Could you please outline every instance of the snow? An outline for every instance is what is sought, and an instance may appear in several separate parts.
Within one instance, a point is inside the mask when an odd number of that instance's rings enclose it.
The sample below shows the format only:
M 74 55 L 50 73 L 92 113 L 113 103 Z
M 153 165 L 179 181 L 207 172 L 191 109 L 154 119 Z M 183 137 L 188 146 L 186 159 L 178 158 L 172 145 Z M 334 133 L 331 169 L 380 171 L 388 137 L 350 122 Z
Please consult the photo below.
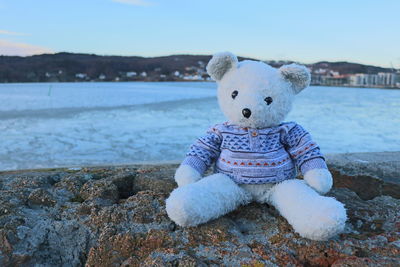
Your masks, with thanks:
M 199 82 L 175 82 L 161 83 L 131 82 L 129 83 L 71 83 L 39 84 L 0 84 L 0 164 L 0 170 L 66 166 L 109 164 L 119 164 L 148 161 L 181 160 L 190 144 L 210 126 L 225 120 L 217 105 L 215 83 Z M 400 110 L 400 90 L 389 90 L 327 87 L 312 87 L 299 94 L 293 109 L 287 120 L 295 120 L 310 132 L 325 153 L 383 151 L 391 151 L 400 150 L 399 116 Z

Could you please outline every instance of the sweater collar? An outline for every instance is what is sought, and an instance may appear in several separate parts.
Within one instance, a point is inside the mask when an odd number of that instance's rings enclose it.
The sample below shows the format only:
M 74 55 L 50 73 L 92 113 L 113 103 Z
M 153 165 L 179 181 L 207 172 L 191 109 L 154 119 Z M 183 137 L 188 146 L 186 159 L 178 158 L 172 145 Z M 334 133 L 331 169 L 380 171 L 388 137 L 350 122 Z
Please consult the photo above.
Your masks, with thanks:
M 276 126 L 261 128 L 243 127 L 236 124 L 232 123 L 228 121 L 227 121 L 222 124 L 228 127 L 233 127 L 233 128 L 247 131 L 250 130 L 258 130 L 256 131 L 265 130 L 272 130 L 277 129 L 281 127 L 286 124 L 291 123 L 289 122 L 283 122 Z

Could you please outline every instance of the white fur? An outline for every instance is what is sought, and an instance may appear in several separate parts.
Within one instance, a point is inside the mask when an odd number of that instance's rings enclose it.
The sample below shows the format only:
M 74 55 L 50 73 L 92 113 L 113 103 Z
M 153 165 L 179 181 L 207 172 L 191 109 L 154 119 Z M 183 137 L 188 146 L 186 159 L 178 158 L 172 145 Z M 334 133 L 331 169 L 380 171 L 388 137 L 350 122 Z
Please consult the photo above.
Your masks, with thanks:
M 206 69 L 208 74 L 212 77 L 211 78 L 217 81 L 221 80 L 224 75 L 230 70 L 236 68 L 238 61 L 237 57 L 231 53 L 229 52 L 222 52 L 214 55 L 207 65 Z
M 280 68 L 279 71 L 283 77 L 291 83 L 294 91 L 296 94 L 300 92 L 302 90 L 309 86 L 311 79 L 311 75 L 308 69 L 304 66 L 296 64 L 292 64 L 288 65 L 285 65 Z
M 202 178 L 200 174 L 192 167 L 188 165 L 180 165 L 178 169 L 176 170 L 175 175 L 175 181 L 177 182 L 178 186 L 179 187 L 196 182 Z
M 262 62 L 259 62 L 246 60 L 239 63 L 236 68 L 228 71 L 218 83 L 218 99 L 221 109 L 230 122 L 243 127 L 262 128 L 275 126 L 280 124 L 284 119 L 291 109 L 295 94 L 290 83 L 285 80 L 279 73 L 278 70 Z M 245 118 L 242 113 L 243 108 L 249 108 L 252 114 L 249 118 Z M 271 97 L 274 101 L 269 105 L 263 100 L 267 97 Z M 232 91 L 238 91 L 238 94 L 234 100 L 232 97 Z
M 293 179 L 284 181 L 276 185 L 270 192 L 270 201 L 287 220 L 291 225 L 301 236 L 314 240 L 325 240 L 343 231 L 347 217 L 344 205 L 333 198 L 321 196 L 302 181 L 297 179 Z
M 248 185 L 237 185 L 227 176 L 223 174 L 215 174 L 202 179 L 197 171 L 190 167 L 184 165 L 178 168 L 175 177 L 179 187 L 172 192 L 166 203 L 166 209 L 170 218 L 180 226 L 194 226 L 219 217 L 252 200 L 262 203 L 267 202 L 274 205 L 301 236 L 316 240 L 324 240 L 342 231 L 347 218 L 343 204 L 332 198 L 321 196 L 310 187 L 306 185 L 305 181 L 316 190 L 321 193 L 326 193 L 332 187 L 332 178 L 328 170 L 311 170 L 305 173 L 303 181 L 297 179 L 287 180 L 278 184 Z M 310 73 L 305 67 L 293 64 L 282 67 L 278 70 L 262 62 L 250 61 L 243 61 L 238 63 L 237 57 L 228 52 L 215 54 L 207 66 L 207 70 L 211 77 L 218 82 L 218 98 L 220 107 L 231 123 L 244 127 L 261 128 L 276 126 L 280 124 L 291 109 L 294 96 L 308 85 L 310 81 Z M 246 108 L 251 109 L 251 114 L 250 118 L 245 118 L 241 111 Z M 264 100 L 268 96 L 274 100 L 269 106 Z M 233 100 L 232 91 L 238 91 L 237 96 Z
M 310 81 L 310 73 L 306 67 L 296 64 L 292 64 L 283 66 L 278 70 L 262 62 L 247 60 L 238 63 L 237 57 L 228 52 L 215 54 L 207 66 L 207 70 L 210 76 L 218 82 L 218 98 L 220 106 L 226 117 L 233 123 L 243 127 L 261 128 L 275 126 L 282 122 L 291 109 L 294 96 L 309 85 Z M 251 109 L 252 114 L 249 118 L 245 118 L 242 113 L 243 108 Z M 273 101 L 269 106 L 264 100 L 267 97 L 272 97 Z M 232 100 L 232 91 L 238 91 L 237 97 Z
M 197 225 L 219 217 L 237 208 L 239 205 L 248 203 L 252 197 L 242 189 L 227 176 L 223 174 L 215 174 L 202 179 L 195 183 L 190 184 L 175 189 L 167 200 L 166 203 L 166 210 L 169 217 L 177 224 L 181 226 L 195 226 Z
M 304 174 L 304 179 L 307 183 L 307 184 L 313 188 L 318 192 L 321 194 L 326 194 L 332 188 L 333 182 L 332 176 L 328 169 L 311 169 Z
M 260 203 L 267 203 L 269 202 L 269 198 L 270 190 L 276 185 L 271 183 L 267 183 L 265 184 L 241 184 L 240 187 L 250 194 L 252 197 L 253 201 L 256 201 Z

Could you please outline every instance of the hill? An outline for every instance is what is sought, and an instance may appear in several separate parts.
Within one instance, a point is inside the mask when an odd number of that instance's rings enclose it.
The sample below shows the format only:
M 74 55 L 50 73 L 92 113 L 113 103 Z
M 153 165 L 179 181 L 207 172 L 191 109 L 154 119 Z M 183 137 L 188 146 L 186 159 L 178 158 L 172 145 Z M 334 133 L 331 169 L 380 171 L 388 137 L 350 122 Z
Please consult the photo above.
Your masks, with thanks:
M 38 55 L 25 57 L 13 56 L 0 56 L 0 83 L 17 82 L 63 82 L 86 81 L 168 81 L 191 80 L 203 80 L 209 78 L 204 69 L 211 56 L 209 55 L 174 55 L 159 57 L 115 56 L 103 56 L 91 54 L 82 54 L 64 53 Z M 373 74 L 380 72 L 390 72 L 390 69 L 347 62 L 318 62 L 318 63 L 307 65 L 312 69 L 328 69 L 339 72 L 343 74 L 364 73 Z M 277 67 L 290 62 L 278 61 L 268 61 L 272 66 Z

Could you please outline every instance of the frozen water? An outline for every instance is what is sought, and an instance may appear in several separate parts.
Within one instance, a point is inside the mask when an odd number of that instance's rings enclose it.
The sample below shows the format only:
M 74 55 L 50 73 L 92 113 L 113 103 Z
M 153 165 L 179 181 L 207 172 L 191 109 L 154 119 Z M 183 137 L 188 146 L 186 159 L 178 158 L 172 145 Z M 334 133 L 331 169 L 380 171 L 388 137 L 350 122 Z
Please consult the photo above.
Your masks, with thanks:
M 218 107 L 214 83 L 184 82 L 152 83 L 136 82 L 134 83 L 80 83 L 30 84 L 0 84 L 0 170 L 81 165 L 114 164 L 151 161 L 181 160 L 190 144 L 212 124 L 225 121 Z M 390 90 L 329 87 L 310 87 L 299 95 L 287 120 L 294 120 L 310 131 L 314 138 L 320 145 L 324 153 L 349 152 L 388 151 L 400 150 L 400 90 Z

